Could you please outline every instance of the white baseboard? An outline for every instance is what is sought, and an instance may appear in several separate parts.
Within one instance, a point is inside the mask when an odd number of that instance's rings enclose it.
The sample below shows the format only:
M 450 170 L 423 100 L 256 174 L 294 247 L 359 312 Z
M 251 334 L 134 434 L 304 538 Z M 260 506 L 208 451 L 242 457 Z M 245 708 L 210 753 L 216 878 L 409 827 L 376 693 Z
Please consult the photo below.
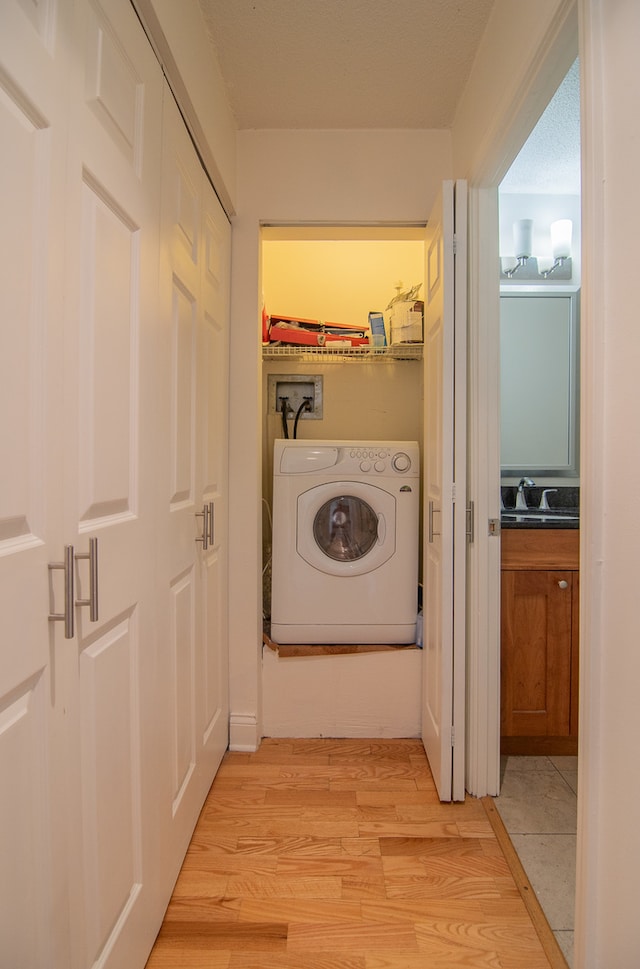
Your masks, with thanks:
M 252 714 L 232 714 L 230 716 L 230 734 L 229 749 L 232 751 L 249 752 L 253 752 L 257 751 L 260 745 L 261 737 L 258 729 L 258 725 L 256 716 Z

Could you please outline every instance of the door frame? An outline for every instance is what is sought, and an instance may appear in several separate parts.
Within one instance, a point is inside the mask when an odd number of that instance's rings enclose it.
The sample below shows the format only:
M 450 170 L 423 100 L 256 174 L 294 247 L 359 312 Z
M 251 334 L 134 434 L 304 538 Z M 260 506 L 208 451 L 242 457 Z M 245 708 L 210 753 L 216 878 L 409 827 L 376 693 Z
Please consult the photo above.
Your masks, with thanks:
M 577 8 L 572 4 L 567 7 L 526 78 L 505 109 L 497 137 L 487 140 L 485 152 L 468 176 L 469 187 L 468 256 L 469 344 L 468 379 L 468 492 L 474 504 L 474 535 L 469 547 L 467 582 L 467 644 L 466 789 L 475 796 L 499 794 L 500 758 L 500 541 L 489 532 L 489 522 L 500 517 L 499 308 L 498 186 L 578 53 Z

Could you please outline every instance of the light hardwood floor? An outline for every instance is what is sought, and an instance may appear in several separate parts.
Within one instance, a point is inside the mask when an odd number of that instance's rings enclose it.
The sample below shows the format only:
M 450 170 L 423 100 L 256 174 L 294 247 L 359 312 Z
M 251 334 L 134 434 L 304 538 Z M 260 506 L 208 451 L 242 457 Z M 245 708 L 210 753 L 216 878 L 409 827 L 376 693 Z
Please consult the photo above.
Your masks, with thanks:
M 147 969 L 424 969 L 558 969 L 565 964 L 513 854 L 492 800 L 468 798 L 464 804 L 440 804 L 421 743 L 416 740 L 316 740 L 265 740 L 256 754 L 227 753 L 206 801 Z

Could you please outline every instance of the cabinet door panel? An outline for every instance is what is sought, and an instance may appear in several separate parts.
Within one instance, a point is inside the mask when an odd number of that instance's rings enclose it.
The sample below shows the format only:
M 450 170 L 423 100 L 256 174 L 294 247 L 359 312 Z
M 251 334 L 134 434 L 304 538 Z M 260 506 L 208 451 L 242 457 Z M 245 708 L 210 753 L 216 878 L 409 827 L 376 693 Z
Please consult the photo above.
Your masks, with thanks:
M 570 708 L 572 605 L 573 574 L 569 571 L 503 571 L 502 576 L 502 697 L 501 732 L 503 736 L 563 736 L 570 734 Z

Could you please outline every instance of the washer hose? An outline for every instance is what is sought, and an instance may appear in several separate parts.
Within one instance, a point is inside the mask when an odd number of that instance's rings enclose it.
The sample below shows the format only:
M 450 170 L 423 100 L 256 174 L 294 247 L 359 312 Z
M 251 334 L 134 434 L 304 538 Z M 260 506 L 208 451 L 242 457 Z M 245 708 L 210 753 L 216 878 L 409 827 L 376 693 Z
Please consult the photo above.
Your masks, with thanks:
M 296 413 L 295 420 L 294 419 L 293 438 L 296 439 L 297 437 L 297 428 L 299 420 L 304 410 L 311 410 L 310 398 L 305 398 L 300 405 Z

